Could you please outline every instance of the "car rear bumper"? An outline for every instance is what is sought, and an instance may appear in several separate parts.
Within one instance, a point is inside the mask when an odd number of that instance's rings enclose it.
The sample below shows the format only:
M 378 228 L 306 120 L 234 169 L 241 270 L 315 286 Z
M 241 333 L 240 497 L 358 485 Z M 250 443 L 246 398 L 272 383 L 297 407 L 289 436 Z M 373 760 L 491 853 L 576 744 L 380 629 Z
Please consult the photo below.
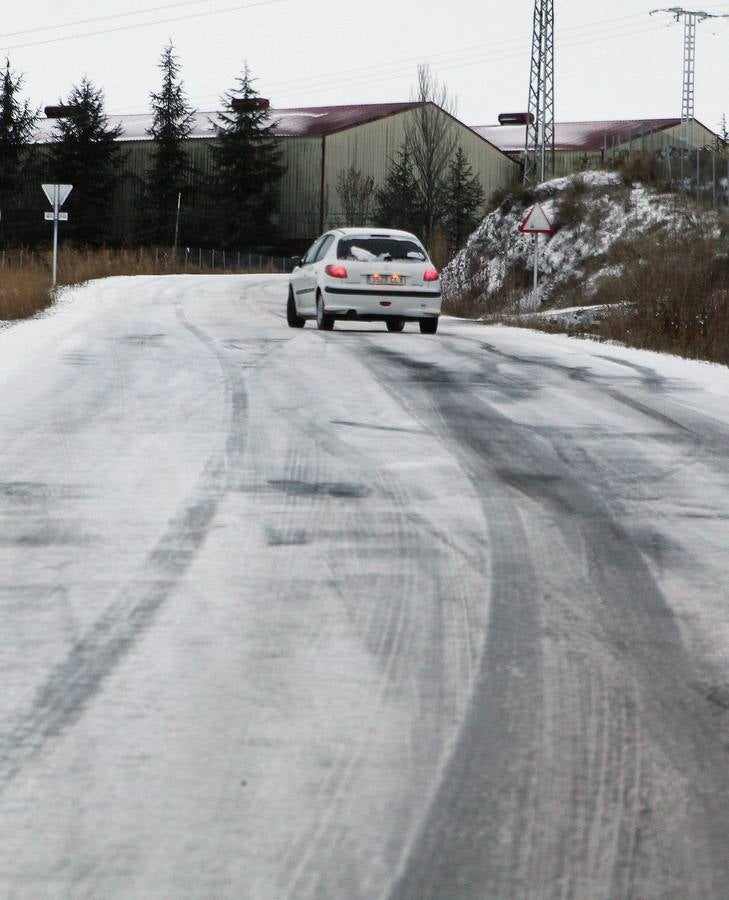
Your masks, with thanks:
M 389 291 L 326 286 L 324 290 L 326 312 L 336 318 L 386 319 L 392 317 L 412 320 L 437 317 L 441 311 L 441 294 L 439 290 L 411 289 Z

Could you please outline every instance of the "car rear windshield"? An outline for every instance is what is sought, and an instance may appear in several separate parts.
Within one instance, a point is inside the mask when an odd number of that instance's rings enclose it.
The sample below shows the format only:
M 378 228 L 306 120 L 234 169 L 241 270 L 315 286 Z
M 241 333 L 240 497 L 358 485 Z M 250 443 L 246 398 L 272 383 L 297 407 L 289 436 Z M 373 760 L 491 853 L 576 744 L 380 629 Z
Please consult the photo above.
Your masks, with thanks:
M 425 261 L 426 257 L 422 248 L 412 240 L 389 237 L 365 236 L 364 237 L 340 238 L 337 251 L 337 257 L 341 260 L 356 260 L 361 262 L 394 260 L 415 263 Z

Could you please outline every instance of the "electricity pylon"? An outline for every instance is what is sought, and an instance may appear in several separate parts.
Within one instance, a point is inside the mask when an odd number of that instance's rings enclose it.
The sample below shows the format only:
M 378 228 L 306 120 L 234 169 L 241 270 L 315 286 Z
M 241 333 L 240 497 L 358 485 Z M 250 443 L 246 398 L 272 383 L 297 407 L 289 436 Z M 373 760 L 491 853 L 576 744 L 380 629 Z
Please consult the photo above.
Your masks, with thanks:
M 684 17 L 684 52 L 681 125 L 680 137 L 682 148 L 687 149 L 689 141 L 689 130 L 695 114 L 694 100 L 695 94 L 695 82 L 696 25 L 706 19 L 719 18 L 728 18 L 729 14 L 714 14 L 703 11 L 692 11 L 679 7 L 673 7 L 651 10 L 650 15 L 658 13 L 671 13 L 677 22 Z
M 534 184 L 545 180 L 546 173 L 554 168 L 554 0 L 535 0 L 533 23 L 533 31 L 527 127 L 526 134 L 524 177 L 524 184 Z

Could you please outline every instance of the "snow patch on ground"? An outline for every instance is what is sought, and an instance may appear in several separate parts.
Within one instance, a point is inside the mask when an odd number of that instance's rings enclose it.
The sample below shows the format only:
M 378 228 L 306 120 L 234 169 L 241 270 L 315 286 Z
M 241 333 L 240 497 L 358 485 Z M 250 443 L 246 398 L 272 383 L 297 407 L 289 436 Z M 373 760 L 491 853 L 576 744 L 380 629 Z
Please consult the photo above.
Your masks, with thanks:
M 484 218 L 465 246 L 441 273 L 445 300 L 466 296 L 476 299 L 485 313 L 499 299 L 503 302 L 511 280 L 514 285 L 508 297 L 515 310 L 530 308 L 534 241 L 532 236 L 520 233 L 519 226 L 534 201 L 539 202 L 558 230 L 551 236 L 539 235 L 541 303 L 558 304 L 565 288 L 578 284 L 587 303 L 603 281 L 621 274 L 621 266 L 608 256 L 616 242 L 649 234 L 673 234 L 695 219 L 677 194 L 655 192 L 638 183 L 627 186 L 617 172 L 593 171 L 551 180 L 537 187 L 527 200 L 517 192 Z M 567 190 L 572 191 L 574 203 L 581 207 L 578 214 L 563 216 L 561 212 Z M 707 214 L 707 221 L 717 228 L 714 214 Z

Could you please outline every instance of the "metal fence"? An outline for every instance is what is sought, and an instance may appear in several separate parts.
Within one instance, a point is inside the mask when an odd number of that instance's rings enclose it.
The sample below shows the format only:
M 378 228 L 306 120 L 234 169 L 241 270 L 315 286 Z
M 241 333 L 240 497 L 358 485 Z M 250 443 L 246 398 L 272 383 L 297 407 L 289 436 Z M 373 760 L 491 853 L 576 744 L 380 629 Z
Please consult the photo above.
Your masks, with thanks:
M 0 268 L 4 268 L 8 266 L 21 267 L 25 266 L 32 267 L 39 263 L 45 262 L 50 251 L 43 251 L 29 250 L 22 248 L 9 250 L 0 250 Z
M 729 206 L 729 154 L 726 149 L 718 150 L 712 147 L 698 148 L 664 147 L 647 154 L 655 159 L 655 176 L 671 188 L 693 196 L 699 204 L 716 208 Z M 607 161 L 612 164 L 630 164 L 631 154 L 624 152 L 608 157 Z M 633 152 L 632 157 L 640 155 Z
M 176 248 L 155 246 L 118 251 L 125 253 L 131 258 L 138 257 L 140 262 L 145 259 L 161 270 L 188 271 L 205 271 L 225 273 L 288 273 L 293 269 L 293 265 L 290 257 L 260 254 L 246 251 L 234 251 L 211 248 L 189 247 L 180 247 Z M 49 249 L 37 249 L 15 248 L 8 250 L 0 250 L 0 270 L 8 266 L 20 267 L 42 265 L 49 262 Z M 75 252 L 87 252 L 90 256 L 94 250 L 80 251 Z M 63 246 L 59 252 L 63 255 Z M 114 254 L 113 250 L 105 251 Z
M 665 168 L 666 181 L 685 192 L 694 194 L 698 202 L 717 207 L 721 206 L 729 207 L 729 159 L 726 152 L 719 153 L 709 148 L 674 152 L 664 151 L 661 160 Z
M 286 273 L 291 271 L 293 267 L 290 257 L 272 256 L 244 251 L 219 250 L 208 248 L 197 248 L 183 247 L 177 249 L 176 256 L 174 249 L 158 250 L 159 253 L 170 254 L 172 261 L 176 261 L 189 268 L 209 269 L 213 271 L 231 271 L 261 273 Z

